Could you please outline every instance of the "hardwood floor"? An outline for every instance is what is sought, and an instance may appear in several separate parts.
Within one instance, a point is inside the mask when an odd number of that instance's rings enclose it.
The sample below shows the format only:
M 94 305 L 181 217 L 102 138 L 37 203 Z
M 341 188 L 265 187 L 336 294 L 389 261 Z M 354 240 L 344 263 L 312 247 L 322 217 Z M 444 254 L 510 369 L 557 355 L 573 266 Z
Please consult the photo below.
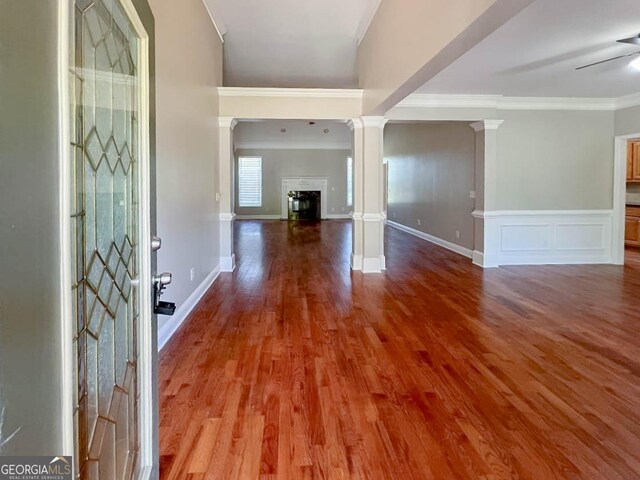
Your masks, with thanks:
M 639 479 L 640 467 L 640 266 L 590 266 L 511 267 L 482 271 L 465 258 L 393 229 L 387 229 L 387 274 L 366 276 L 349 271 L 350 223 L 338 221 L 299 226 L 283 222 L 238 221 L 236 225 L 238 268 L 233 274 L 222 274 L 188 321 L 161 353 L 160 379 L 161 401 L 161 475 L 163 479 L 552 479 Z

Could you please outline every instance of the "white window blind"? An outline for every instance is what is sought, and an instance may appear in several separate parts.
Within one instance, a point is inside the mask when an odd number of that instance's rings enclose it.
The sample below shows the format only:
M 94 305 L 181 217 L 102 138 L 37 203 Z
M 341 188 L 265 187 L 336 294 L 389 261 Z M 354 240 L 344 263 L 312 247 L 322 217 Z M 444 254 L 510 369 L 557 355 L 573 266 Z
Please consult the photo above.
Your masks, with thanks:
M 347 162 L 347 206 L 353 206 L 353 161 L 352 157 L 348 157 Z
M 258 157 L 239 157 L 238 184 L 238 199 L 240 207 L 262 207 L 262 158 Z

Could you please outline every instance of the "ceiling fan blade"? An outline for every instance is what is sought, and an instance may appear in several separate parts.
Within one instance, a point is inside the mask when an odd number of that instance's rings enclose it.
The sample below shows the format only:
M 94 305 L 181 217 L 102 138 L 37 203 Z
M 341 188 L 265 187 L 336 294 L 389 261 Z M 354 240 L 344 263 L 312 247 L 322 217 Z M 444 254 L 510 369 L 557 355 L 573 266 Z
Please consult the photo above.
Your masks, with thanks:
M 640 52 L 634 52 L 634 53 L 618 56 L 604 60 L 586 65 L 576 68 L 576 70 L 580 70 L 602 64 L 616 60 L 633 56 L 640 54 Z
M 616 41 L 619 43 L 623 43 L 636 45 L 640 45 L 640 35 L 639 35 L 625 39 L 620 40 Z

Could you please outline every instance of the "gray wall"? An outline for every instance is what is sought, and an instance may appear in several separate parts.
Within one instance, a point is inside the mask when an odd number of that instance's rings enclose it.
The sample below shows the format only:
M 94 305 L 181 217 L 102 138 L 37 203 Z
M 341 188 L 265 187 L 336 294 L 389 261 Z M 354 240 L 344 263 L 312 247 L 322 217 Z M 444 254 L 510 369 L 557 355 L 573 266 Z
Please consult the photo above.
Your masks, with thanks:
M 504 210 L 541 210 L 612 209 L 614 112 L 584 111 L 505 111 L 499 112 L 504 121 L 498 132 L 497 204 L 489 209 Z
M 61 341 L 59 241 L 59 135 L 57 79 L 57 2 L 36 0 L 0 0 L 0 146 L 0 301 L 0 408 L 6 408 L 3 430 L 5 436 L 20 426 L 22 431 L 3 449 L 2 454 L 54 454 L 62 449 L 61 420 Z
M 386 124 L 384 136 L 384 156 L 388 163 L 388 219 L 470 249 L 473 249 L 473 219 L 471 215 L 474 205 L 469 192 L 473 190 L 474 172 L 475 133 L 466 122 L 441 122 L 437 123 L 414 123 Z M 456 231 L 460 231 L 460 238 L 456 238 Z M 419 218 L 422 225 L 417 224 Z
M 218 105 L 217 86 L 222 85 L 222 44 L 201 0 L 149 0 L 156 21 L 157 68 L 157 142 L 158 234 L 164 243 L 158 254 L 158 270 L 173 272 L 173 281 L 166 291 L 166 300 L 177 302 L 178 308 L 219 264 L 219 205 L 216 201 L 218 166 L 218 148 L 217 127 Z M 159 327 L 170 321 L 170 317 L 159 316 Z M 193 267 L 195 276 L 192 281 L 189 275 Z
M 259 208 L 238 208 L 237 193 L 237 159 L 236 163 L 236 203 L 235 214 L 247 216 L 256 215 L 280 215 L 281 207 L 282 177 L 294 176 L 328 176 L 327 194 L 327 213 L 336 215 L 347 214 L 352 211 L 352 207 L 347 205 L 347 158 L 351 156 L 351 150 L 316 150 L 308 149 L 302 150 L 282 149 L 243 150 L 239 148 L 236 152 L 236 159 L 241 156 L 260 156 L 263 160 L 263 206 Z
M 615 136 L 624 135 L 631 135 L 640 133 L 640 106 L 620 110 L 615 113 Z

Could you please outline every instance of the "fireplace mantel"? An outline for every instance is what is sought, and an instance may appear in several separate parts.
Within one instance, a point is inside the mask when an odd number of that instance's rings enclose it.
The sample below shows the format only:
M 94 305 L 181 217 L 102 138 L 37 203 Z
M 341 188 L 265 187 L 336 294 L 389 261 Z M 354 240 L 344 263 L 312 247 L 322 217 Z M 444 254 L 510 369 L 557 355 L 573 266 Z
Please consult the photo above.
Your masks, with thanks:
M 281 219 L 288 220 L 288 192 L 293 191 L 321 191 L 321 219 L 327 219 L 327 189 L 328 181 L 327 177 L 282 177 Z

